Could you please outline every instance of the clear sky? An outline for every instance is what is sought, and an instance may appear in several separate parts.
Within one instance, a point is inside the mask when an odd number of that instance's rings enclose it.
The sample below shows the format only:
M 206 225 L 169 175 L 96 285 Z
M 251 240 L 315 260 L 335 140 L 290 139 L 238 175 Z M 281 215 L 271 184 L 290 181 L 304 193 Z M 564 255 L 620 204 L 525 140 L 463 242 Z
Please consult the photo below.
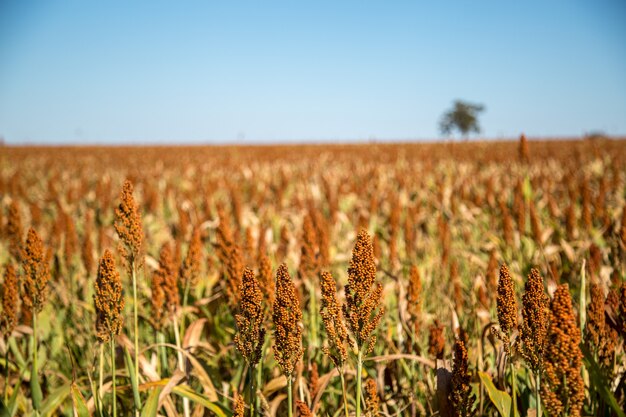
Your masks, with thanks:
M 438 120 L 456 98 L 487 105 L 481 120 L 484 137 L 555 136 L 580 135 L 597 129 L 613 135 L 626 135 L 626 0 L 470 1 L 306 1 L 112 1 L 60 1 L 0 0 L 0 134 L 7 143 L 196 143 L 439 139 Z

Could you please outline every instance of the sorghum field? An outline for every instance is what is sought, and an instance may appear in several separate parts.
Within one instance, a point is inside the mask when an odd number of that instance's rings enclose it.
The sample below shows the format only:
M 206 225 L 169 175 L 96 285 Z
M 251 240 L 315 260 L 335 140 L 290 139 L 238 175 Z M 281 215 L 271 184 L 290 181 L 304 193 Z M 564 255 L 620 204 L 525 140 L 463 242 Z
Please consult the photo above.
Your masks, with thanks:
M 626 141 L 612 140 L 529 141 L 508 142 L 230 147 L 0 147 L 0 264 L 2 268 L 2 308 L 0 318 L 0 416 L 453 416 L 623 416 L 626 403 Z

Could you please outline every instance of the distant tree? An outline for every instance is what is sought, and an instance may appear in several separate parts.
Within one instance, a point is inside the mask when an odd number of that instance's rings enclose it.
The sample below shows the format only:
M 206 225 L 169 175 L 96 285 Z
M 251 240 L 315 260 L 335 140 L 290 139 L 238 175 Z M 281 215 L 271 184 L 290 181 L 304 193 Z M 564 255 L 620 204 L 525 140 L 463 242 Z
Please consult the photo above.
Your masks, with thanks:
M 468 139 L 468 134 L 472 132 L 480 133 L 480 127 L 478 123 L 478 113 L 479 113 L 485 110 L 485 106 L 481 104 L 475 104 L 458 100 L 454 102 L 453 108 L 444 113 L 440 122 L 440 129 L 443 135 L 448 135 L 457 129 L 466 140 Z

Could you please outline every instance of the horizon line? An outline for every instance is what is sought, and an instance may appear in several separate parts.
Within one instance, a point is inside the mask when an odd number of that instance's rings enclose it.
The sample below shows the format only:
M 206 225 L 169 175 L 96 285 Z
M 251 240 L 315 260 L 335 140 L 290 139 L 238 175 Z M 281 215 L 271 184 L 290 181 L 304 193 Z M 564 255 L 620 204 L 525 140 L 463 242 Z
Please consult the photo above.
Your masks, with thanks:
M 49 141 L 43 142 L 31 141 L 13 142 L 0 139 L 0 147 L 12 147 L 16 148 L 39 147 L 82 147 L 86 148 L 93 147 L 192 147 L 211 146 L 220 147 L 231 146 L 236 147 L 259 146 L 290 146 L 313 145 L 355 145 L 378 144 L 439 144 L 462 143 L 505 142 L 518 141 L 522 134 L 514 137 L 508 136 L 465 138 L 454 137 L 444 138 L 372 138 L 366 139 L 362 138 L 346 139 L 295 139 L 285 140 L 223 141 L 130 141 L 126 142 L 117 140 L 76 142 L 70 141 Z M 590 134 L 585 135 L 541 136 L 525 136 L 528 141 L 578 141 L 587 139 L 626 140 L 626 135 Z

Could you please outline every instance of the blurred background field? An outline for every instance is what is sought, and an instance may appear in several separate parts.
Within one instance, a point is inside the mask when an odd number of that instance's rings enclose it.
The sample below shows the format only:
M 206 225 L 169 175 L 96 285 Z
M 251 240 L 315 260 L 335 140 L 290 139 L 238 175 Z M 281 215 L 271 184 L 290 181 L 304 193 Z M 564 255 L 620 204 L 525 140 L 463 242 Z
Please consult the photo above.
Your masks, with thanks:
M 287 263 L 300 302 L 303 354 L 294 371 L 294 396 L 318 416 L 343 415 L 342 389 L 332 362 L 321 350 L 329 341 L 319 311 L 322 298 L 318 273 L 329 270 L 337 283 L 339 302 L 343 304 L 348 265 L 359 228 L 369 232 L 376 261 L 376 280 L 382 284 L 384 312 L 372 352 L 364 361 L 363 380 L 371 379 L 379 405 L 366 404 L 362 414 L 410 416 L 452 413 L 445 378 L 437 369 L 452 370 L 455 340 L 463 339 L 467 353 L 468 392 L 476 396 L 470 407 L 480 416 L 502 413 L 498 395 L 512 395 L 509 362 L 516 368 L 516 410 L 522 415 L 536 411 L 535 379 L 519 351 L 507 359 L 503 344 L 490 329 L 497 326 L 498 271 L 503 263 L 509 267 L 519 308 L 515 313 L 522 325 L 521 299 L 530 269 L 536 268 L 544 281 L 546 294 L 552 297 L 557 285 L 567 283 L 585 355 L 580 371 L 584 377 L 582 415 L 618 415 L 626 400 L 624 353 L 626 238 L 626 145 L 620 140 L 521 141 L 468 143 L 157 147 L 0 147 L 1 265 L 15 265 L 22 297 L 24 275 L 16 245 L 23 247 L 30 226 L 41 237 L 49 270 L 48 296 L 38 317 L 38 369 L 43 401 L 37 412 L 33 404 L 31 322 L 24 302 L 18 302 L 17 326 L 0 340 L 4 377 L 0 386 L 7 415 L 108 415 L 111 411 L 111 374 L 108 358 L 99 366 L 100 345 L 96 339 L 93 295 L 99 260 L 107 248 L 113 252 L 125 291 L 124 328 L 116 340 L 118 414 L 131 416 L 139 403 L 142 415 L 232 415 L 234 395 L 240 393 L 259 415 L 287 415 L 285 396 L 286 381 L 273 357 L 274 327 L 271 316 L 272 282 L 279 264 Z M 234 318 L 242 306 L 229 303 L 233 271 L 242 272 L 245 265 L 260 275 L 264 256 L 270 261 L 272 279 L 261 283 L 263 298 L 263 327 L 267 333 L 254 394 L 249 394 L 248 366 L 232 342 L 239 330 Z M 145 239 L 137 271 L 139 362 L 138 381 L 132 381 L 133 296 L 114 225 L 123 181 L 131 181 Z M 167 246 L 180 300 L 162 326 L 156 319 L 154 276 L 163 266 L 163 248 Z M 201 240 L 197 280 L 185 285 L 183 270 L 195 232 Z M 357 379 L 351 358 L 345 372 L 348 391 L 353 393 Z M 239 247 L 241 265 L 236 265 L 223 253 L 231 246 Z M 356 412 L 353 394 L 348 399 L 349 414 Z M 591 337 L 590 320 L 601 336 Z M 420 277 L 409 277 L 412 266 Z

